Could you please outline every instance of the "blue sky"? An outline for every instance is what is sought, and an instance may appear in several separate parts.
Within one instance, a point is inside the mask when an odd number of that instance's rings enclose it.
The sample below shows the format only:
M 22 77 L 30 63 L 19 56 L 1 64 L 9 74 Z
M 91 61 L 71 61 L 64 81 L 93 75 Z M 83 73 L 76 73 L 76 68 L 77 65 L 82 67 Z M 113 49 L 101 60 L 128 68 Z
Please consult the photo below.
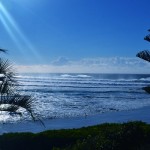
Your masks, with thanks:
M 150 0 L 74 0 L 1 0 L 0 15 L 0 40 L 0 44 L 1 48 L 8 49 L 9 53 L 7 57 L 13 61 L 16 65 L 21 66 L 26 72 L 31 72 L 32 68 L 36 68 L 35 73 L 41 66 L 50 72 L 61 72 L 63 69 L 67 72 L 91 72 L 91 68 L 84 70 L 82 69 L 90 63 L 97 66 L 93 72 L 100 68 L 98 72 L 113 72 L 115 65 L 120 68 L 126 65 L 126 69 L 124 68 L 127 72 L 132 72 L 133 69 L 129 66 L 130 62 L 132 63 L 136 61 L 137 69 L 140 73 L 141 69 L 139 63 L 145 64 L 145 73 L 150 65 L 134 57 L 139 50 L 149 49 L 150 45 L 148 42 L 143 40 L 144 36 L 148 34 L 148 30 L 150 27 L 150 13 L 149 8 L 150 4 Z M 114 65 L 111 69 L 107 70 L 101 68 L 102 64 L 109 66 Z M 100 64 L 94 64 L 97 59 Z M 113 63 L 114 59 L 119 62 Z M 75 69 L 80 66 L 80 70 Z M 106 63 L 108 59 L 110 63 Z M 129 64 L 126 63 L 128 59 Z M 121 61 L 122 66 L 119 63 Z M 83 62 L 87 64 L 83 65 Z

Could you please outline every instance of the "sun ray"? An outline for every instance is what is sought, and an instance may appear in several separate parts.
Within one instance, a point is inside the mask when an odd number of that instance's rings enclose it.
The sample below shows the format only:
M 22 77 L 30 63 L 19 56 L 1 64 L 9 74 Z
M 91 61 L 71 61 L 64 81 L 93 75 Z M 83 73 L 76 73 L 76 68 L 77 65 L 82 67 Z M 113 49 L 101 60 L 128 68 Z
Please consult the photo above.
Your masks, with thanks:
M 10 36 L 11 38 L 15 43 L 18 49 L 23 53 L 22 48 L 22 46 L 20 45 L 18 40 L 16 36 L 12 31 L 4 17 L 0 12 L 0 19 L 6 30 Z
M 29 41 L 20 29 L 16 22 L 15 21 L 9 13 L 1 2 L 0 3 L 0 19 L 8 33 L 12 39 L 15 43 L 16 45 L 19 49 L 23 53 L 24 48 L 23 47 L 20 43 L 22 42 L 28 49 L 29 51 L 30 49 L 30 53 L 32 53 L 37 60 L 41 60 L 41 58 L 37 52 L 34 47 Z M 18 41 L 22 40 L 21 41 L 21 42 Z
M 0 19 L 5 28 L 13 40 L 17 43 L 18 43 L 16 36 L 14 35 L 8 24 L 1 13 L 0 14 Z

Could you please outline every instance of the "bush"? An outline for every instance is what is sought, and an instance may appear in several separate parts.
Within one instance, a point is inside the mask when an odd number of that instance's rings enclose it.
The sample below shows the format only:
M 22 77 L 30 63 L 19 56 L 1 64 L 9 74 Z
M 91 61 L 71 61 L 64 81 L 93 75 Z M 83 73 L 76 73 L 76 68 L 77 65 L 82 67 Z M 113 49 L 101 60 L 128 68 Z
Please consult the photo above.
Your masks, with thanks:
M 0 136 L 0 149 L 5 150 L 21 150 L 42 150 L 96 150 L 143 150 L 150 149 L 150 125 L 147 124 L 142 122 L 127 122 L 129 123 L 117 124 L 105 124 L 89 127 L 77 129 L 59 130 L 51 130 L 35 134 L 31 133 L 14 133 L 4 134 Z

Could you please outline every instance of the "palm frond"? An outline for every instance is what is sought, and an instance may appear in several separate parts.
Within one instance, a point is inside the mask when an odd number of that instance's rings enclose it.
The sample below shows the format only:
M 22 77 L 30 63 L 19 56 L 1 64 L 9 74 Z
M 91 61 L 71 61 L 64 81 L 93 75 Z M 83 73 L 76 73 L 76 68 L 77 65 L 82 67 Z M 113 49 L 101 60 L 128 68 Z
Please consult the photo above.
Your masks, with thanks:
M 150 86 L 146 86 L 148 87 L 143 87 L 143 90 L 148 93 L 150 94 Z
M 39 120 L 44 126 L 44 123 L 38 118 L 36 114 L 34 114 L 32 106 L 32 100 L 33 100 L 31 96 L 23 95 L 21 95 L 17 93 L 14 92 L 18 91 L 16 89 L 17 85 L 16 84 L 17 82 L 15 76 L 16 75 L 14 72 L 12 63 L 7 60 L 0 58 L 0 111 L 5 111 L 11 114 L 10 115 L 14 114 L 21 115 L 22 115 L 21 108 L 25 109 L 30 115 L 34 121 Z M 7 51 L 8 50 L 2 49 L 0 49 L 0 52 L 6 53 Z
M 0 59 L 0 73 L 3 74 L 8 74 L 6 73 L 11 72 L 12 68 L 12 64 L 8 61 L 10 60 L 5 60 L 1 58 Z
M 0 107 L 0 111 L 14 112 L 15 112 L 20 108 L 18 106 L 12 105 L 6 105 L 4 106 L 3 104 L 3 107 Z
M 140 58 L 149 62 L 150 62 L 150 52 L 148 50 L 144 50 L 144 51 L 139 52 L 136 56 Z
M 16 95 L 8 96 L 3 96 L 5 102 L 8 104 L 16 105 L 20 107 L 24 108 L 28 110 L 32 109 L 31 108 L 32 99 L 31 96 L 29 96 L 23 95 L 23 96 L 19 94 L 14 94 Z
M 1 81 L 0 86 L 0 97 L 1 95 L 0 100 L 2 96 L 5 96 L 9 94 L 9 95 L 13 95 L 14 93 L 15 90 L 16 92 L 16 88 L 12 82 L 5 80 L 7 81 Z
M 25 96 L 25 95 L 23 96 L 19 94 L 16 94 L 12 96 L 2 96 L 2 98 L 0 102 L 0 106 L 2 105 L 3 105 L 7 106 L 2 108 L 0 107 L 0 111 L 6 111 L 10 113 L 11 114 L 22 115 L 22 113 L 18 111 L 19 108 L 23 108 L 29 113 L 31 117 L 34 121 L 39 121 L 45 128 L 45 125 L 43 121 L 38 117 L 38 115 L 33 112 L 32 106 L 32 102 L 33 100 L 31 96 Z
M 150 34 L 146 36 L 145 35 L 144 40 L 145 40 L 149 42 L 150 42 Z
M 12 81 L 10 82 L 15 83 L 16 82 L 15 77 L 15 73 L 14 72 L 12 62 L 11 64 L 8 60 L 4 60 L 0 58 L 0 74 L 5 75 L 2 77 L 0 77 L 0 80 L 4 79 L 5 76 L 5 80 L 7 77 L 7 80 Z
M 11 115 L 17 115 L 22 116 L 22 112 L 20 112 L 16 111 L 20 108 L 19 107 L 14 105 L 10 105 L 6 104 L 5 107 L 3 104 L 3 107 L 0 107 L 0 111 L 4 111 L 9 113 Z
M 24 96 L 20 95 L 18 95 L 18 96 L 17 100 L 16 97 L 14 102 L 13 100 L 13 104 L 14 104 L 25 109 L 32 115 L 33 115 L 32 112 L 32 100 L 31 96 L 22 95 Z
M 6 82 L 2 82 L 0 85 L 0 93 L 1 95 L 8 94 L 11 89 L 11 86 L 8 81 L 4 81 Z
M 6 53 L 8 51 L 4 49 L 2 49 L 0 47 L 0 52 L 2 52 Z
M 18 108 L 24 108 L 31 116 L 34 121 L 35 118 L 33 114 L 32 105 L 32 100 L 31 96 L 26 96 L 22 95 L 24 96 L 17 94 L 10 96 L 6 95 L 8 96 L 2 96 L 0 103 L 0 105 L 8 105 L 13 106 L 9 108 L 9 109 L 5 109 L 5 111 L 8 111 L 9 113 L 10 109 L 11 108 L 12 109 L 12 108 L 16 108 L 20 109 Z

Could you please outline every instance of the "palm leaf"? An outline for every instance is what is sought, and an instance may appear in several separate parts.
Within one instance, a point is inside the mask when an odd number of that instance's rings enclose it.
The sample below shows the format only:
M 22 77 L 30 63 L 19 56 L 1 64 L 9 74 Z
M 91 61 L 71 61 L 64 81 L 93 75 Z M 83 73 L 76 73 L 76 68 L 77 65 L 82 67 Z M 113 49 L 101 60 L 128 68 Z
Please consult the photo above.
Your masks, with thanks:
M 45 128 L 45 125 L 43 121 L 38 117 L 38 115 L 33 112 L 32 106 L 32 102 L 33 100 L 31 96 L 25 96 L 24 94 L 24 96 L 17 94 L 16 94 L 12 96 L 2 96 L 2 98 L 0 102 L 0 106 L 5 105 L 7 107 L 2 107 L 2 108 L 0 107 L 0 111 L 6 111 L 10 113 L 11 114 L 9 115 L 14 114 L 22 116 L 22 113 L 18 111 L 19 108 L 23 108 L 29 113 L 31 117 L 34 121 L 39 121 Z
M 149 42 L 150 42 L 150 34 L 146 36 L 145 35 L 144 40 L 145 40 Z
M 8 106 L 6 108 L 6 106 L 0 109 L 2 111 L 15 112 L 19 109 L 19 107 L 14 105 L 10 105 Z
M 144 51 L 139 52 L 136 56 L 140 58 L 149 62 L 150 62 L 150 52 L 148 50 L 144 50 Z
M 2 52 L 6 53 L 8 51 L 4 49 L 0 49 L 0 52 Z
M 148 87 L 143 87 L 143 90 L 148 93 L 150 94 L 150 86 L 146 86 Z
M 0 74 L 5 74 L 6 75 L 11 73 L 11 75 L 14 71 L 13 72 L 13 67 L 11 63 L 7 60 L 5 60 L 1 58 L 0 59 Z
M 10 115 L 13 114 L 23 115 L 21 114 L 23 113 L 19 112 L 19 108 L 24 108 L 30 115 L 34 121 L 39 120 L 43 125 L 44 127 L 44 123 L 37 117 L 36 116 L 33 112 L 32 105 L 32 100 L 33 100 L 31 96 L 16 94 L 15 95 L 16 88 L 15 90 L 16 84 L 15 75 L 12 64 L 7 60 L 3 60 L 5 59 L 0 58 L 0 111 L 6 111 L 10 113 Z M 2 49 L 0 49 L 0 52 L 6 53 L 7 51 L 8 50 Z
M 0 93 L 1 95 L 5 95 L 12 94 L 13 93 L 15 89 L 13 85 L 10 83 L 12 82 L 10 82 L 6 80 L 7 81 L 5 81 L 0 84 Z
M 18 82 L 16 82 L 15 73 L 14 73 L 12 64 L 7 60 L 4 60 L 0 58 L 0 71 L 1 77 L 0 75 L 0 80 L 2 83 L 0 86 L 0 91 L 2 91 L 2 86 L 3 88 L 3 92 L 5 88 L 5 91 L 7 86 L 7 90 L 12 87 L 15 87 L 15 84 Z
M 35 121 L 40 121 L 40 122 L 45 128 L 45 125 L 41 119 L 35 114 L 33 112 L 32 106 L 32 102 L 33 100 L 31 96 L 27 96 L 25 95 L 23 96 L 19 94 L 16 94 L 12 96 L 2 96 L 2 98 L 0 102 L 0 106 L 4 105 L 7 107 L 4 107 L 0 108 L 0 111 L 6 111 L 10 113 L 11 114 L 22 115 L 22 113 L 18 111 L 19 108 L 23 108 L 30 114 L 31 118 Z

